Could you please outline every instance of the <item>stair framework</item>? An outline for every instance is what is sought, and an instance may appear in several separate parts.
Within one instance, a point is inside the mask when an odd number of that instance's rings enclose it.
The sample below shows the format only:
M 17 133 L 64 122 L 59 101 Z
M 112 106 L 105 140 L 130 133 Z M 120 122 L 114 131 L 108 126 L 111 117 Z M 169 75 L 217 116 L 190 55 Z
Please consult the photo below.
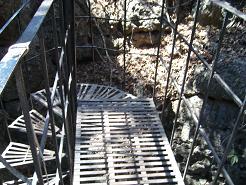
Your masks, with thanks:
M 56 184 L 56 174 L 48 174 L 43 176 L 44 181 L 44 185 L 52 185 Z M 26 185 L 26 183 L 25 183 L 20 180 L 16 181 L 12 180 L 13 181 L 8 181 L 3 183 L 3 185 L 17 185 L 15 184 L 22 185 Z M 67 176 L 67 175 L 65 172 L 63 175 L 63 178 Z M 29 178 L 29 180 L 32 180 L 32 178 Z
M 139 99 L 132 95 L 112 87 L 92 84 L 79 84 L 77 87 L 77 96 L 78 104 L 77 111 L 76 138 L 75 140 L 73 184 L 115 185 L 144 184 L 142 185 L 161 184 L 175 184 L 182 185 L 184 184 L 179 170 L 155 106 L 151 99 Z M 2 154 L 2 157 L 12 166 L 20 166 L 33 163 L 30 146 L 25 144 L 14 142 L 10 142 L 8 146 Z M 30 111 L 30 115 L 34 130 L 37 135 L 41 135 L 44 127 L 45 119 L 38 111 L 34 109 Z M 13 130 L 20 132 L 26 132 L 23 114 L 8 126 Z M 43 106 L 47 108 L 45 89 L 31 95 Z M 51 173 L 43 177 L 45 184 L 57 184 L 57 174 Z M 56 114 L 60 115 L 61 113 L 59 92 L 56 90 L 55 103 L 53 110 Z M 50 150 L 44 150 L 43 161 L 55 160 L 55 152 Z M 24 184 L 21 180 L 4 182 L 4 184 Z M 63 138 L 60 129 L 56 126 L 56 136 L 61 139 Z M 51 136 L 51 131 L 49 127 L 48 136 Z M 5 167 L 0 162 L 0 169 Z M 67 173 L 62 176 L 65 177 Z

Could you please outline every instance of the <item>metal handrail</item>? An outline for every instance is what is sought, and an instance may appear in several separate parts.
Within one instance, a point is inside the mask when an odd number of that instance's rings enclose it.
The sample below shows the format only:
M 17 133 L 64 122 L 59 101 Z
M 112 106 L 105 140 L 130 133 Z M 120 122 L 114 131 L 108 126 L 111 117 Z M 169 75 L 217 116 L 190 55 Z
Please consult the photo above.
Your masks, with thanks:
M 220 7 L 224 9 L 242 19 L 245 21 L 246 21 L 246 13 L 243 12 L 234 7 L 229 3 L 225 1 L 219 0 L 211 0 L 211 2 Z
M 12 22 L 21 12 L 30 2 L 30 0 L 29 0 L 25 2 L 20 6 L 20 8 L 19 9 L 15 11 L 15 12 L 6 22 L 2 27 L 0 30 L 0 36 L 5 30 Z
M 59 181 L 63 185 L 63 178 L 61 164 L 61 159 L 63 150 L 63 142 L 67 145 L 69 152 L 68 156 L 70 165 L 69 174 L 72 181 L 72 171 L 73 167 L 72 163 L 73 156 L 71 152 L 71 148 L 73 144 L 73 137 L 74 133 L 71 130 L 71 123 L 75 124 L 76 107 L 75 106 L 73 93 L 76 92 L 76 72 L 73 61 L 75 53 L 72 53 L 74 42 L 73 38 L 74 33 L 73 26 L 74 15 L 69 14 L 63 15 L 63 8 L 65 5 L 69 10 L 64 11 L 75 12 L 72 8 L 74 2 L 64 2 L 60 0 L 43 0 L 35 14 L 24 31 L 14 45 L 10 46 L 7 53 L 0 62 L 0 96 L 1 96 L 8 82 L 14 73 L 16 80 L 16 84 L 20 102 L 24 117 L 27 132 L 28 140 L 32 154 L 35 170 L 32 180 L 32 182 L 11 166 L 2 157 L 0 160 L 12 174 L 23 181 L 23 182 L 35 184 L 38 182 L 40 184 L 44 184 L 44 178 L 42 174 L 42 165 L 46 171 L 46 165 L 43 160 L 43 154 L 46 143 L 47 136 L 49 125 L 51 126 L 52 134 L 52 139 L 55 146 L 55 153 L 57 173 L 55 177 L 56 185 Z M 43 133 L 40 145 L 35 134 L 30 117 L 28 98 L 26 94 L 25 83 L 21 66 L 22 62 L 27 60 L 22 60 L 25 55 L 29 52 L 29 49 L 36 36 L 39 36 L 40 54 L 33 58 L 40 56 L 41 60 L 42 71 L 44 78 L 47 99 L 48 103 L 46 116 L 44 124 Z M 52 19 L 54 42 L 55 47 L 54 51 L 56 55 L 55 59 L 57 63 L 57 70 L 52 92 L 50 92 L 49 77 L 46 56 L 48 51 L 46 51 L 43 32 L 43 25 L 46 18 L 47 21 L 48 14 L 52 9 Z M 55 92 L 57 88 L 61 89 L 62 85 L 64 88 L 59 92 L 62 102 L 62 135 L 60 144 L 58 145 L 55 128 L 53 110 Z M 56 23 L 54 9 L 54 3 L 59 3 L 59 10 L 61 19 L 59 24 L 61 28 L 61 40 L 61 54 L 59 57 L 58 39 Z M 3 31 L 19 13 L 29 1 L 28 1 L 17 11 L 5 25 Z M 66 56 L 69 51 L 70 57 Z M 62 69 L 66 67 L 66 71 Z M 64 138 L 68 141 L 64 142 Z
M 10 46 L 7 53 L 2 59 L 0 62 L 0 95 L 1 95 L 7 83 L 14 72 L 14 71 L 16 67 L 20 62 L 22 57 L 23 57 L 28 53 L 30 44 L 31 44 L 34 38 L 37 34 L 53 2 L 53 0 L 44 0 L 40 6 L 25 30 L 21 36 L 14 45 Z

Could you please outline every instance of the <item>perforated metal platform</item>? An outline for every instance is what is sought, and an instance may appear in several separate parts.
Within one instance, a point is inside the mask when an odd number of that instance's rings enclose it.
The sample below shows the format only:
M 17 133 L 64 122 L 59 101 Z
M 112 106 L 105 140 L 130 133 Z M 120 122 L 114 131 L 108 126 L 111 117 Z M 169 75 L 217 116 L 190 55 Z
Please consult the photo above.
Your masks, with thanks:
M 137 184 L 175 184 L 184 185 L 181 175 L 166 136 L 158 115 L 155 109 L 153 101 L 148 99 L 134 100 L 104 100 L 78 101 L 78 108 L 76 134 L 75 156 L 74 173 L 74 184 L 114 185 L 126 184 L 124 185 Z

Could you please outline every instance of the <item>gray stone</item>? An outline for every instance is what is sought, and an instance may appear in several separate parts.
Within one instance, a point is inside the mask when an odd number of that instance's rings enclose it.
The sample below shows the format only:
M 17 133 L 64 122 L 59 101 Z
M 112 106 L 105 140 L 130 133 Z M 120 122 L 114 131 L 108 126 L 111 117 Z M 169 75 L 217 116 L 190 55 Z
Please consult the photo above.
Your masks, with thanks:
M 242 101 L 245 97 L 246 91 L 246 57 L 242 57 L 233 59 L 231 56 L 223 56 L 218 62 L 217 66 L 216 67 L 216 71 L 221 77 L 235 93 Z M 198 93 L 203 94 L 205 93 L 209 75 L 209 71 L 204 68 L 206 67 L 202 66 L 198 66 L 194 71 L 191 79 L 188 83 L 187 87 L 189 91 L 193 91 L 193 93 Z M 216 99 L 221 100 L 225 99 L 226 100 L 232 101 L 232 98 L 228 96 L 227 92 L 221 87 L 215 79 L 214 78 L 211 82 L 209 93 L 209 97 Z
M 148 46 L 152 46 L 157 44 L 159 39 L 159 33 L 157 32 L 151 33 L 153 32 L 134 32 L 132 35 L 132 44 L 136 47 Z
M 222 13 L 221 8 L 215 5 L 209 0 L 205 0 L 201 2 L 201 6 L 200 13 L 198 17 L 198 19 L 201 25 L 205 26 L 208 25 L 212 25 L 218 27 L 221 25 L 222 21 Z M 195 8 L 194 9 L 195 11 Z
M 181 135 L 182 136 L 180 136 L 182 141 L 188 141 L 190 136 L 190 132 L 191 128 L 189 123 L 187 122 L 185 122 L 182 128 Z
M 206 176 L 208 172 L 209 167 L 210 168 L 211 163 L 208 159 L 204 159 L 200 161 L 198 161 L 195 163 L 191 165 L 190 170 L 192 174 L 198 174 L 202 176 Z
M 156 45 L 158 42 L 159 33 L 160 29 L 160 19 L 142 20 L 140 19 L 156 18 L 160 17 L 161 13 L 161 6 L 162 0 L 149 0 L 143 1 L 133 0 L 128 2 L 126 7 L 127 11 L 126 18 L 128 20 L 126 23 L 126 32 L 129 39 L 135 47 L 150 46 Z M 124 13 L 124 1 L 114 1 L 114 3 L 110 1 L 104 1 L 101 3 L 97 3 L 96 1 L 92 3 L 92 14 L 96 15 L 100 17 L 105 17 L 113 19 L 122 20 L 122 21 L 111 20 L 108 22 L 110 26 L 110 30 L 106 30 L 115 34 L 121 32 L 119 36 L 123 37 Z M 105 28 L 105 24 L 103 27 Z M 106 33 L 108 32 L 103 32 Z

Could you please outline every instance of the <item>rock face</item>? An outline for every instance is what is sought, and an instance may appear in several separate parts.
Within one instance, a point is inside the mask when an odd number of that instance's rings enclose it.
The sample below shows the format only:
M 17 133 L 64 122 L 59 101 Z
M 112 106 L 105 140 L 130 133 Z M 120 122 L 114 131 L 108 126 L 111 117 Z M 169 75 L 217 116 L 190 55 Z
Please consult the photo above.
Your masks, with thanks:
M 127 20 L 126 26 L 127 32 L 131 32 L 132 28 L 133 29 L 138 32 L 141 31 L 145 32 L 158 30 L 159 28 L 159 20 L 155 19 L 151 20 L 139 20 L 141 19 L 152 18 L 156 18 L 160 17 L 161 13 L 161 0 L 147 0 L 145 1 L 133 0 L 128 2 L 127 3 L 126 9 L 127 11 L 126 15 L 128 22 Z M 100 2 L 98 1 L 93 1 L 92 4 L 93 10 L 92 8 L 92 13 L 100 17 L 106 17 L 112 19 L 124 20 L 124 1 L 105 1 L 101 0 Z M 117 24 L 117 21 L 113 20 L 109 20 L 111 25 Z
M 246 82 L 245 84 L 246 78 L 246 57 L 241 57 L 231 60 L 230 61 L 226 59 L 226 56 L 225 56 L 219 60 L 218 63 L 216 67 L 216 71 L 229 86 L 241 100 L 243 100 L 245 96 L 246 90 Z M 192 76 L 194 76 L 193 77 L 188 84 L 188 89 L 194 92 L 197 92 L 201 94 L 204 94 L 205 92 L 209 76 L 209 71 L 204 68 L 206 67 L 203 66 L 199 66 L 194 72 Z M 223 99 L 225 100 L 232 101 L 232 100 L 228 95 L 224 89 L 220 86 L 214 78 L 211 82 L 210 89 L 214 89 L 209 91 L 209 95 L 211 98 L 218 99 Z
M 205 26 L 208 25 L 212 25 L 218 27 L 221 25 L 222 21 L 222 12 L 220 8 L 212 3 L 212 2 L 208 0 L 204 0 L 203 2 L 202 0 L 200 14 L 198 17 L 198 19 L 201 25 Z
M 204 114 L 205 112 L 202 122 L 202 127 L 204 128 L 219 156 L 222 156 L 225 147 L 237 116 L 238 109 L 236 105 L 235 105 L 230 102 L 221 100 L 209 99 Z M 213 156 L 202 137 L 198 137 L 197 143 L 192 156 L 190 166 L 188 170 L 187 184 L 199 184 L 203 181 L 207 182 L 208 185 L 211 180 L 212 174 L 215 174 L 216 168 L 213 162 Z M 189 111 L 186 106 L 182 103 L 178 119 L 178 125 L 175 136 L 173 148 L 176 155 L 176 159 L 182 170 L 184 168 L 190 149 L 193 137 L 194 137 L 195 125 L 192 119 Z M 186 99 L 192 104 L 193 112 L 198 115 L 202 105 L 203 101 L 203 96 L 193 96 Z M 172 106 L 171 112 L 175 112 L 177 109 L 177 100 L 171 102 Z M 245 138 L 239 137 L 236 138 L 236 142 L 246 142 Z M 171 127 L 172 123 L 169 119 L 169 125 L 164 125 L 164 127 Z M 244 167 L 240 170 L 245 171 L 246 169 Z M 239 179 L 238 174 L 235 178 Z M 237 173 L 237 170 L 232 173 Z M 239 180 L 234 182 L 240 182 Z
M 212 144 L 216 150 L 219 156 L 222 156 L 230 135 L 235 123 L 238 114 L 239 108 L 228 95 L 225 90 L 221 87 L 215 79 L 213 79 L 210 86 L 208 102 L 205 108 L 204 115 L 202 121 L 202 126 L 205 130 Z M 241 100 L 244 99 L 246 92 L 246 68 L 245 57 L 229 56 L 226 53 L 222 52 L 219 60 L 216 66 L 216 71 Z M 209 179 L 215 172 L 216 168 L 212 162 L 211 152 L 203 152 L 207 150 L 204 140 L 200 137 L 197 144 L 200 148 L 194 151 L 190 168 L 188 172 L 187 183 L 190 184 L 199 184 L 201 180 L 206 180 L 210 181 Z M 192 139 L 194 135 L 195 124 L 191 118 L 191 114 L 184 104 L 182 104 L 178 120 L 178 126 L 176 135 L 175 146 L 174 145 L 177 155 L 177 162 L 178 160 L 182 168 L 185 164 Z M 191 78 L 188 82 L 186 94 L 188 100 L 192 104 L 193 112 L 199 116 L 202 105 L 208 80 L 209 74 L 208 70 L 203 65 L 198 65 L 191 74 Z M 241 137 L 245 134 L 244 124 L 243 120 L 245 120 L 245 113 L 241 121 L 242 122 L 235 138 L 233 148 L 234 154 L 229 155 L 227 162 L 228 167 L 230 173 L 233 174 L 234 184 L 245 184 L 241 174 L 246 174 L 246 166 L 241 164 L 245 163 L 245 145 L 246 141 L 245 137 Z M 171 112 L 175 112 L 177 109 L 177 100 L 171 101 L 172 107 Z M 233 157 L 237 157 L 239 162 L 232 165 L 231 162 Z M 168 123 L 173 124 L 169 119 Z
M 160 22 L 158 18 L 161 14 L 161 5 L 162 1 L 158 0 L 150 1 L 151 0 L 143 1 L 134 0 L 128 2 L 126 8 L 127 12 L 126 15 L 127 22 L 126 23 L 126 32 L 131 42 L 135 47 L 150 46 L 156 45 L 158 41 L 158 37 L 160 29 Z M 113 31 L 119 30 L 118 31 L 123 30 L 124 22 L 123 23 L 124 17 L 124 1 L 113 1 L 115 2 L 107 1 L 100 1 L 101 5 L 98 1 L 93 1 L 92 4 L 93 9 L 92 10 L 93 15 L 97 15 L 97 16 L 110 18 L 109 23 Z M 143 19 L 147 19 L 149 18 L 155 18 L 150 20 L 140 20 Z M 121 35 L 123 38 L 123 31 L 122 31 Z M 122 21 L 115 21 L 120 20 Z
M 1 47 L 3 47 L 8 46 L 14 42 L 16 41 L 16 40 L 19 36 L 18 29 L 19 31 L 18 24 L 20 24 L 20 28 L 21 28 L 22 32 L 27 23 L 30 19 L 37 7 L 39 3 L 36 2 L 38 1 L 31 1 L 22 11 L 19 15 L 20 15 L 20 22 L 18 23 L 17 19 L 16 19 L 11 23 L 9 28 L 6 28 L 4 32 L 0 35 L 0 41 L 1 39 L 0 46 Z M 8 1 L 1 0 L 0 3 L 0 8 L 1 12 L 0 17 L 0 29 L 12 15 L 13 11 L 18 9 L 21 6 L 22 2 L 26 2 L 22 0 L 16 0 L 15 3 Z

